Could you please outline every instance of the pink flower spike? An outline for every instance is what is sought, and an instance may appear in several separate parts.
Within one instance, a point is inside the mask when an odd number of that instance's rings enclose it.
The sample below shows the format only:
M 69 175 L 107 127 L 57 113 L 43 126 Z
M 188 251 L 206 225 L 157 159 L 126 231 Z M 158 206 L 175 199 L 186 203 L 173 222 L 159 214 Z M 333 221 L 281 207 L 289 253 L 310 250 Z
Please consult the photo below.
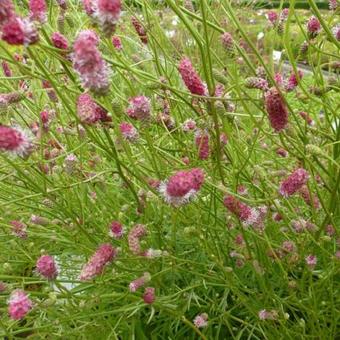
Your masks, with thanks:
M 265 104 L 266 110 L 268 114 L 270 123 L 273 129 L 277 132 L 279 132 L 286 128 L 288 121 L 288 110 L 285 102 L 283 98 L 276 88 L 273 87 L 267 91 L 265 95 Z
M 315 265 L 316 267 L 317 261 L 317 257 L 315 255 L 309 254 L 311 255 L 308 255 L 305 259 L 307 265 L 310 269 L 314 269 Z
M 124 139 L 128 140 L 126 141 L 134 142 L 139 138 L 139 134 L 136 128 L 131 124 L 126 122 L 122 122 L 119 126 L 120 131 Z
M 15 13 L 13 3 L 11 0 L 2 0 L 0 3 L 0 27 L 9 20 L 13 17 L 15 17 Z
M 287 197 L 291 196 L 304 186 L 307 182 L 309 178 L 309 174 L 306 170 L 302 168 L 299 168 L 293 172 L 290 176 L 281 183 L 280 187 L 279 192 L 282 196 Z
M 20 238 L 25 239 L 27 238 L 27 225 L 22 222 L 17 220 L 14 220 L 10 222 L 11 227 L 13 235 L 14 235 Z
M 134 119 L 143 121 L 149 119 L 151 114 L 150 112 L 151 110 L 151 102 L 149 98 L 145 96 L 137 96 L 129 99 L 129 106 L 126 111 L 129 117 Z
M 146 272 L 142 276 L 134 280 L 129 284 L 129 288 L 130 292 L 136 292 L 139 288 L 143 286 L 152 279 L 150 273 Z
M 321 30 L 321 25 L 318 19 L 314 16 L 310 17 L 307 23 L 307 30 L 309 34 L 312 38 L 316 37 L 320 32 Z
M 117 221 L 112 221 L 110 225 L 110 229 L 109 234 L 110 236 L 116 239 L 120 239 L 124 235 L 124 231 L 123 227 L 121 223 Z
M 56 278 L 58 274 L 58 271 L 53 257 L 48 255 L 43 255 L 37 260 L 36 267 L 37 272 L 42 276 L 47 279 L 52 280 Z
M 121 41 L 121 39 L 117 36 L 113 36 L 112 39 L 112 43 L 116 50 L 121 51 L 123 48 Z
M 19 320 L 23 319 L 26 315 L 32 308 L 33 304 L 31 300 L 29 299 L 27 295 L 23 290 L 17 289 L 11 293 L 8 303 L 8 312 L 12 320 Z
M 143 26 L 139 20 L 134 16 L 131 18 L 131 22 L 135 29 L 143 44 L 147 44 L 148 42 L 148 40 L 146 32 Z
M 151 287 L 146 287 L 143 295 L 143 299 L 146 304 L 153 304 L 156 298 L 155 295 L 155 288 Z
M 106 243 L 101 245 L 92 256 L 89 260 L 83 267 L 81 272 L 79 278 L 82 281 L 90 280 L 99 275 L 104 271 L 105 266 L 111 262 L 116 257 L 118 252 L 117 249 L 113 248 L 111 244 Z
M 210 154 L 210 144 L 209 146 L 210 137 L 207 131 L 201 130 L 197 130 L 195 134 L 195 143 L 198 149 L 198 155 L 199 159 L 204 160 L 208 159 Z
M 3 72 L 6 77 L 10 77 L 12 76 L 12 72 L 10 67 L 8 63 L 6 61 L 2 61 L 2 66 Z
M 94 15 L 105 34 L 109 34 L 113 32 L 116 24 L 120 16 L 121 10 L 121 0 L 96 0 L 95 5 L 95 10 Z
M 128 242 L 130 251 L 135 255 L 142 255 L 142 250 L 140 244 L 140 240 L 143 236 L 147 235 L 147 231 L 144 225 L 140 224 L 136 224 L 130 231 L 128 235 Z
M 202 81 L 200 77 L 193 67 L 191 61 L 187 58 L 183 58 L 180 63 L 178 67 L 179 72 L 186 86 L 192 94 L 200 95 L 201 96 L 205 96 L 207 91 L 205 86 Z
M 30 14 L 30 18 L 33 20 L 39 21 L 40 23 L 44 23 L 47 19 L 47 9 L 45 0 L 29 0 L 29 6 Z
M 54 47 L 65 50 L 69 49 L 68 48 L 68 42 L 65 36 L 58 32 L 54 32 L 52 35 L 51 39 Z

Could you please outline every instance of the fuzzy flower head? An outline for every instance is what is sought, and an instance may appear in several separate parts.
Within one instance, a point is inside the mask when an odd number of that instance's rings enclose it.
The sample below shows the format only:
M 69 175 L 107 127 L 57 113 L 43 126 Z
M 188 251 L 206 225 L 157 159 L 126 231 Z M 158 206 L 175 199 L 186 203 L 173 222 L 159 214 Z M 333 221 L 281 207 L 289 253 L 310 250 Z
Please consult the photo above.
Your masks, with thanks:
M 193 321 L 194 325 L 198 328 L 204 328 L 208 326 L 208 314 L 204 313 L 203 313 L 196 316 Z
M 127 109 L 127 113 L 129 117 L 134 119 L 143 121 L 144 120 L 148 120 L 150 117 L 151 106 L 149 97 L 143 96 L 135 96 L 137 97 L 130 98 L 129 101 L 129 106 Z
M 29 0 L 29 6 L 30 14 L 30 18 L 33 20 L 39 21 L 40 23 L 44 23 L 47 19 L 47 9 L 45 0 Z
M 268 81 L 265 79 L 257 77 L 249 77 L 245 79 L 245 86 L 248 88 L 264 90 L 267 90 L 268 88 Z
M 311 37 L 315 37 L 320 33 L 321 29 L 321 25 L 318 19 L 314 16 L 313 16 L 309 18 L 307 24 L 307 29 L 308 33 Z
M 97 0 L 94 3 L 94 11 L 93 16 L 98 22 L 105 34 L 109 34 L 113 32 L 115 28 L 117 22 L 120 16 L 121 10 L 121 0 Z
M 331 10 L 335 11 L 340 5 L 339 0 L 329 0 L 329 6 L 330 10 Z
M 0 27 L 6 22 L 13 17 L 15 17 L 15 13 L 13 3 L 11 0 L 2 0 L 0 3 Z
M 19 17 L 13 17 L 6 22 L 2 28 L 2 40 L 6 41 L 9 45 L 28 45 L 33 44 L 39 40 L 38 32 L 32 22 L 25 18 L 23 19 Z
M 58 32 L 54 32 L 52 35 L 51 39 L 54 47 L 64 50 L 67 50 L 68 48 L 68 42 L 65 36 Z
M 27 238 L 27 225 L 20 221 L 16 220 L 12 220 L 10 223 L 12 232 L 12 234 L 18 237 L 23 239 Z
M 196 123 L 195 121 L 191 119 L 187 119 L 182 125 L 182 129 L 185 133 L 186 132 L 192 131 L 196 129 Z
M 281 183 L 279 190 L 279 192 L 282 196 L 287 197 L 291 196 L 304 186 L 307 182 L 309 178 L 309 174 L 306 170 L 302 168 L 299 168 L 293 172 L 290 176 Z
M 109 228 L 110 228 L 109 233 L 110 236 L 116 239 L 121 239 L 124 234 L 124 229 L 121 223 L 117 221 L 112 221 Z
M 294 73 L 292 72 L 287 81 L 285 88 L 287 92 L 293 91 L 298 85 L 300 80 L 301 80 L 303 76 L 303 72 L 299 70 L 298 71 L 298 76 Z
M 267 16 L 268 21 L 270 22 L 271 26 L 275 26 L 277 22 L 279 17 L 277 13 L 278 12 L 272 11 L 268 11 L 266 16 Z
M 102 273 L 106 265 L 112 261 L 116 257 L 117 253 L 117 249 L 113 248 L 112 245 L 107 243 L 108 244 L 102 244 L 96 251 L 82 269 L 79 278 L 82 281 L 90 280 L 91 279 Z
M 307 265 L 310 269 L 314 269 L 315 265 L 316 267 L 317 261 L 317 257 L 314 255 L 311 254 L 309 255 L 305 258 L 305 261 Z
M 23 157 L 28 156 L 32 151 L 33 146 L 30 137 L 24 131 L 17 127 L 12 127 L 0 125 L 0 151 L 3 151 Z
M 24 99 L 24 96 L 19 91 L 17 92 L 4 93 L 0 94 L 0 110 L 4 110 L 8 108 L 11 104 L 17 103 Z
M 92 17 L 95 11 L 95 1 L 93 0 L 82 0 L 82 3 L 85 11 L 88 16 Z
M 122 122 L 119 126 L 120 131 L 124 139 L 128 141 L 132 142 L 136 141 L 139 137 L 139 134 L 136 128 L 131 124 L 126 122 Z
M 251 225 L 255 227 L 263 225 L 262 224 L 263 214 L 258 210 L 254 208 L 250 207 L 244 203 L 238 200 L 233 196 L 229 195 L 225 196 L 225 197 L 223 202 L 225 207 L 232 213 L 246 226 L 247 226 Z
M 94 124 L 100 120 L 99 109 L 99 107 L 92 98 L 89 94 L 85 93 L 79 96 L 77 100 L 77 112 L 78 116 L 83 123 L 88 124 Z
M 146 287 L 143 295 L 143 299 L 146 304 L 153 304 L 156 298 L 155 295 L 155 288 L 151 287 Z
M 43 255 L 37 260 L 36 267 L 37 272 L 43 277 L 49 280 L 53 280 L 57 277 L 58 273 L 57 267 L 53 257 L 49 255 Z
M 337 41 L 340 41 L 340 24 L 338 24 L 332 28 L 332 32 L 334 36 Z
M 196 196 L 197 193 L 200 189 L 204 181 L 204 174 L 203 169 L 196 168 L 186 171 L 178 171 L 166 181 L 161 183 L 159 187 L 159 191 L 162 195 L 166 202 L 176 207 L 187 203 Z
M 260 320 L 276 320 L 278 317 L 278 315 L 277 311 L 274 310 L 268 311 L 265 309 L 259 311 L 258 316 Z
M 285 102 L 283 98 L 276 88 L 272 87 L 266 92 L 265 97 L 265 104 L 266 110 L 268 114 L 269 120 L 272 127 L 276 132 L 279 132 L 286 128 L 288 121 L 288 110 Z
M 195 142 L 196 146 L 198 149 L 198 155 L 199 159 L 204 160 L 208 159 L 210 154 L 210 144 L 209 146 L 210 137 L 207 131 L 203 130 L 197 130 L 195 134 Z
M 26 315 L 32 308 L 33 304 L 31 300 L 29 299 L 27 295 L 23 290 L 17 289 L 11 293 L 8 303 L 8 312 L 12 320 L 19 320 L 23 319 Z
M 186 86 L 192 94 L 200 95 L 201 96 L 205 96 L 206 94 L 206 88 L 202 81 L 200 77 L 193 67 L 191 61 L 187 58 L 183 58 L 180 63 L 178 67 L 179 72 Z
M 232 53 L 233 53 L 234 49 L 234 41 L 232 35 L 228 32 L 224 32 L 221 37 L 221 41 L 223 46 L 226 50 L 227 52 Z
M 92 91 L 98 94 L 105 94 L 109 89 L 109 70 L 108 66 L 102 57 L 97 47 L 99 40 L 97 36 L 93 31 L 86 30 L 81 32 L 80 32 L 74 44 L 73 65 L 81 80 L 83 87 Z

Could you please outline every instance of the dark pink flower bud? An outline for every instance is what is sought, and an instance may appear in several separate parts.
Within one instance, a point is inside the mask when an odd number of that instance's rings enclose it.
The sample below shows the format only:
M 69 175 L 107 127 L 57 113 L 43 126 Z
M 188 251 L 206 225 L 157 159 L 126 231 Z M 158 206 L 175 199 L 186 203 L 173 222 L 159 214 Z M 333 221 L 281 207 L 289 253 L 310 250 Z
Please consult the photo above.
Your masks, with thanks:
M 122 46 L 121 39 L 117 36 L 113 36 L 112 39 L 112 43 L 116 50 L 117 49 L 119 51 L 121 51 L 123 47 Z
M 2 40 L 6 41 L 8 44 L 15 45 L 27 45 L 32 44 L 38 41 L 39 39 L 38 33 L 36 29 L 33 24 L 27 19 L 22 19 L 18 17 L 13 17 L 5 23 L 2 29 Z
M 271 25 L 273 26 L 277 23 L 278 17 L 278 16 L 277 12 L 273 11 L 268 11 L 267 13 L 267 17 Z
M 99 275 L 103 272 L 106 265 L 111 262 L 116 257 L 117 253 L 117 249 L 113 248 L 112 245 L 107 243 L 108 244 L 102 244 L 83 267 L 79 277 L 80 281 L 85 281 L 93 278 Z
M 204 160 L 208 159 L 210 154 L 210 147 L 209 143 L 210 139 L 209 134 L 206 132 L 208 131 L 198 130 L 195 134 L 195 143 L 198 149 L 198 155 L 199 159 Z
M 155 288 L 151 287 L 146 287 L 143 295 L 143 299 L 146 304 L 153 304 L 156 298 L 155 295 Z
M 28 312 L 32 309 L 33 305 L 32 301 L 29 299 L 27 295 L 23 290 L 17 289 L 11 293 L 8 303 L 8 312 L 12 320 L 20 320 L 24 318 Z
M 37 272 L 42 276 L 47 279 L 52 280 L 56 278 L 58 274 L 58 271 L 53 257 L 48 255 L 43 255 L 37 260 L 36 267 Z
M 127 108 L 127 112 L 128 116 L 134 119 L 141 120 L 146 120 L 150 118 L 150 112 L 151 108 L 150 107 L 150 100 L 148 97 L 144 96 L 138 96 L 129 99 L 129 107 Z
M 221 37 L 221 41 L 223 46 L 229 53 L 233 53 L 234 49 L 234 42 L 233 38 L 231 34 L 227 32 L 224 32 Z
M 311 37 L 315 37 L 320 33 L 321 29 L 321 25 L 318 19 L 314 16 L 310 17 L 307 23 L 307 30 L 309 34 Z
M 281 183 L 279 191 L 282 196 L 287 197 L 291 196 L 304 186 L 307 182 L 309 178 L 309 174 L 306 170 L 302 168 L 299 168 L 293 172 L 290 176 Z
M 12 76 L 12 72 L 9 65 L 5 60 L 4 62 L 3 60 L 2 65 L 3 72 L 6 77 L 10 77 Z
M 298 78 L 297 75 L 295 73 L 291 73 L 290 77 L 288 79 L 287 83 L 285 87 L 286 91 L 290 92 L 291 91 L 295 89 L 298 85 L 299 81 L 302 79 L 303 75 L 302 71 L 298 70 Z
M 276 153 L 280 156 L 285 158 L 288 157 L 288 151 L 282 148 L 278 148 L 276 151 Z
M 38 21 L 42 23 L 46 21 L 47 19 L 47 9 L 45 0 L 29 0 L 30 19 L 34 20 Z
M 273 87 L 267 91 L 265 95 L 265 104 L 266 110 L 268 114 L 270 123 L 273 129 L 277 132 L 281 131 L 281 130 L 285 129 L 288 123 L 288 110 L 285 102 L 283 98 L 276 88 Z
M 124 139 L 128 140 L 128 141 L 132 142 L 136 141 L 139 138 L 139 134 L 137 130 L 132 124 L 125 122 L 124 122 L 119 125 L 120 131 Z
M 112 221 L 110 225 L 109 235 L 114 238 L 117 239 L 119 239 L 123 237 L 124 231 L 123 227 L 121 223 L 117 221 Z
M 65 36 L 58 32 L 54 32 L 52 35 L 51 39 L 54 47 L 65 50 L 68 49 L 68 42 Z
M 140 40 L 143 42 L 141 43 L 147 44 L 148 40 L 146 32 L 140 21 L 134 16 L 131 18 L 131 22 L 140 38 Z
M 30 154 L 32 150 L 32 141 L 24 131 L 16 127 L 11 127 L 0 125 L 0 150 L 5 151 L 22 156 L 26 156 Z
M 300 110 L 299 114 L 306 122 L 307 124 L 311 126 L 312 125 L 314 125 L 314 121 L 313 120 L 309 115 L 307 112 L 301 111 Z
M 178 67 L 178 69 L 184 82 L 186 86 L 192 94 L 194 94 L 202 96 L 206 95 L 206 88 L 203 83 L 198 74 L 193 67 L 190 60 L 187 58 L 183 58 L 180 63 Z

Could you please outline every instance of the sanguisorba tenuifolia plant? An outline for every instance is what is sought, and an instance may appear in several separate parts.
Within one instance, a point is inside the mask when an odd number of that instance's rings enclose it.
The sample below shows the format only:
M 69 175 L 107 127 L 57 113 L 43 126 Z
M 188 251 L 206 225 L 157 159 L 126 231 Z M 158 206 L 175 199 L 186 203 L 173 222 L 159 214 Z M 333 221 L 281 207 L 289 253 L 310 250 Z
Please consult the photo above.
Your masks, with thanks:
M 142 1 L 101 0 L 0 1 L 1 58 L 0 120 L 0 314 L 0 337 L 6 339 L 20 337 L 94 339 L 336 339 L 339 335 L 340 203 L 339 1 L 329 1 L 329 10 L 318 9 L 316 0 L 306 0 L 306 10 L 295 9 L 296 1 L 281 1 L 278 9 L 265 10 L 240 1 Z

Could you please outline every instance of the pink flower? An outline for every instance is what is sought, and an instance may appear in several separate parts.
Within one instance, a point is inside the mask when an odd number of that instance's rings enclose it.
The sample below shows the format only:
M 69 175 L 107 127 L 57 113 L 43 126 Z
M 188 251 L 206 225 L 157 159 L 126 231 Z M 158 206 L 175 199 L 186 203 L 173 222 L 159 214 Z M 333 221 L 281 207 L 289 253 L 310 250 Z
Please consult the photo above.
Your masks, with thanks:
M 286 91 L 290 92 L 291 91 L 295 89 L 298 85 L 299 81 L 302 79 L 303 75 L 302 71 L 298 70 L 298 78 L 297 75 L 295 73 L 291 73 L 290 77 L 288 79 L 287 83 L 285 87 Z
M 306 184 L 309 178 L 309 174 L 306 170 L 302 168 L 299 168 L 293 172 L 290 176 L 281 183 L 279 191 L 280 194 L 285 197 L 288 197 L 294 194 Z
M 52 35 L 51 39 L 54 47 L 65 50 L 69 49 L 68 48 L 68 42 L 65 36 L 58 32 L 54 32 Z
M 294 242 L 292 241 L 285 241 L 282 243 L 282 247 L 284 251 L 288 253 L 292 253 L 296 251 L 296 246 Z
M 288 157 L 288 151 L 282 148 L 278 148 L 276 151 L 276 153 L 280 156 L 285 158 Z
M 12 320 L 19 320 L 24 318 L 28 312 L 32 309 L 33 304 L 31 300 L 29 299 L 27 295 L 23 290 L 17 289 L 11 293 L 8 303 L 9 304 L 8 308 L 8 312 Z
M 234 48 L 234 42 L 231 34 L 227 32 L 226 32 L 222 34 L 221 39 L 222 44 L 225 49 L 229 52 L 233 52 Z
M 21 101 L 25 97 L 19 92 L 13 92 L 9 93 L 4 93 L 0 94 L 0 109 L 7 109 L 9 106 L 10 105 Z
M 110 236 L 116 239 L 119 239 L 123 237 L 124 231 L 123 227 L 121 223 L 117 221 L 112 221 L 110 225 L 110 229 L 109 234 Z
M 110 119 L 112 118 L 107 115 L 107 111 L 97 104 L 89 94 L 86 93 L 82 93 L 78 98 L 77 103 L 77 113 L 81 121 L 82 122 L 86 124 L 92 125 L 98 122 L 99 121 L 106 122 L 112 120 Z
M 140 40 L 143 42 L 141 43 L 147 44 L 148 40 L 146 32 L 144 28 L 138 19 L 134 16 L 131 18 L 131 22 L 140 38 Z
M 143 299 L 146 304 L 153 304 L 156 298 L 155 297 L 155 288 L 151 287 L 146 287 L 143 295 Z
M 80 274 L 79 278 L 82 282 L 93 278 L 102 273 L 106 265 L 111 262 L 116 257 L 117 253 L 117 249 L 113 248 L 112 245 L 107 243 L 108 244 L 102 244 L 96 251 L 89 260 L 84 266 Z
M 0 150 L 9 152 L 23 157 L 29 155 L 32 150 L 32 141 L 24 131 L 19 128 L 0 125 Z
M 260 320 L 276 320 L 278 318 L 278 314 L 277 311 L 273 310 L 271 311 L 267 311 L 266 309 L 262 309 L 264 310 L 259 311 L 258 316 Z
M 129 103 L 130 103 L 128 108 L 127 111 L 128 116 L 134 119 L 141 120 L 146 120 L 150 118 L 150 109 L 151 111 L 150 104 L 150 100 L 148 97 L 144 96 L 138 96 L 129 99 Z
M 233 196 L 229 195 L 225 196 L 225 197 L 223 202 L 225 207 L 232 213 L 246 226 L 250 225 L 257 226 L 261 226 L 263 217 L 260 211 L 250 207 L 244 203 L 238 200 Z
M 310 36 L 313 37 L 317 36 L 320 33 L 321 29 L 321 25 L 318 19 L 314 16 L 310 17 L 307 23 L 307 30 Z
M 309 254 L 311 255 L 308 255 L 305 259 L 307 265 L 310 269 L 314 269 L 315 265 L 316 267 L 317 261 L 317 257 L 315 255 Z
M 58 274 L 58 271 L 53 257 L 48 255 L 43 255 L 37 260 L 36 267 L 37 272 L 45 278 L 52 280 L 56 278 Z
M 60 8 L 65 11 L 66 9 L 67 11 L 67 7 L 66 0 L 57 0 L 57 2 Z
M 332 32 L 334 36 L 337 41 L 340 41 L 340 24 L 338 24 L 332 28 Z
M 268 11 L 267 13 L 267 17 L 271 25 L 274 26 L 277 22 L 278 18 L 278 14 L 274 11 Z
M 152 279 L 150 273 L 146 272 L 142 276 L 134 280 L 129 284 L 129 288 L 130 292 L 136 292 L 139 288 L 143 286 Z
M 94 2 L 96 1 L 93 0 L 82 0 L 83 6 L 88 16 L 92 16 L 94 14 L 95 10 Z
M 193 321 L 194 325 L 198 328 L 204 328 L 208 326 L 208 314 L 204 313 L 203 313 L 196 316 Z
M 126 122 L 122 122 L 119 126 L 120 130 L 121 133 L 124 138 L 125 139 L 131 142 L 132 142 L 136 141 L 139 137 L 139 134 L 136 128 L 131 124 Z
M 17 237 L 25 239 L 26 237 L 27 239 L 27 225 L 22 222 L 17 220 L 14 220 L 10 222 L 11 228 L 12 226 L 12 231 L 13 235 L 17 236 Z
M 204 174 L 203 169 L 196 168 L 186 171 L 178 171 L 166 181 L 161 183 L 159 187 L 159 191 L 163 196 L 166 202 L 174 206 L 178 206 L 182 205 L 186 203 L 195 197 L 197 193 L 200 189 L 204 181 Z
M 265 104 L 266 110 L 268 114 L 270 123 L 273 129 L 277 132 L 281 131 L 281 130 L 285 129 L 288 123 L 288 110 L 285 102 L 283 98 L 276 88 L 273 87 L 267 91 L 265 95 Z
M 190 60 L 187 58 L 183 58 L 180 63 L 178 67 L 178 69 L 183 80 L 186 86 L 192 94 L 194 94 L 202 96 L 206 95 L 206 88 L 199 76 L 198 74 L 193 67 Z
M 208 131 L 198 130 L 195 134 L 195 143 L 198 149 L 198 155 L 199 159 L 204 160 L 208 159 L 210 154 L 210 149 L 209 142 L 210 138 L 208 133 L 206 132 Z
M 102 57 L 96 46 L 99 41 L 97 35 L 92 31 L 87 30 L 79 33 L 74 45 L 73 66 L 78 73 L 82 83 L 82 86 L 98 94 L 105 94 L 109 89 L 109 70 L 108 66 Z
M 48 91 L 46 91 L 49 98 L 52 102 L 58 102 L 58 98 L 56 93 L 53 88 L 50 82 L 46 80 L 42 80 L 42 84 L 43 88 L 47 90 Z
M 2 65 L 3 72 L 6 77 L 10 77 L 12 76 L 12 72 L 10 67 L 8 63 L 6 61 L 2 61 L 1 65 Z
M 32 20 L 36 20 L 42 23 L 46 21 L 47 17 L 47 11 L 46 4 L 45 0 L 29 0 L 29 3 L 30 17 Z
M 264 79 L 257 77 L 250 77 L 245 79 L 245 86 L 248 88 L 258 89 L 263 90 L 267 90 L 268 88 L 268 83 L 266 79 Z
M 13 17 L 15 17 L 15 13 L 13 4 L 11 0 L 2 0 L 0 3 L 0 27 L 9 20 Z
M 122 46 L 121 39 L 117 36 L 113 36 L 112 39 L 112 43 L 115 48 L 119 51 L 121 51 L 123 47 Z
M 13 17 L 5 23 L 2 29 L 2 40 L 6 41 L 8 44 L 15 45 L 27 45 L 32 44 L 38 41 L 39 39 L 38 33 L 36 29 L 32 23 L 27 19 L 23 19 L 18 17 Z
M 334 11 L 338 8 L 339 4 L 338 0 L 329 0 L 329 6 L 330 10 L 333 10 Z
M 314 123 L 313 119 L 309 116 L 307 112 L 300 111 L 299 114 L 306 122 L 307 124 L 311 126 L 315 124 Z
M 140 224 L 136 224 L 130 231 L 128 235 L 128 242 L 130 251 L 135 255 L 142 255 L 142 248 L 141 250 L 140 240 L 143 236 L 147 235 L 147 231 L 144 225 Z
M 281 73 L 276 73 L 274 77 L 275 82 L 279 87 L 283 85 L 284 82 L 283 77 Z
M 188 132 L 196 129 L 196 123 L 195 121 L 191 119 L 187 119 L 182 125 L 182 129 L 184 132 Z
M 320 207 L 320 203 L 317 196 L 311 195 L 307 186 L 305 185 L 300 188 L 299 193 L 300 195 L 306 203 L 307 204 L 310 206 L 316 208 L 314 209 L 319 209 Z
M 105 33 L 109 34 L 113 32 L 116 24 L 120 16 L 121 10 L 121 0 L 96 0 L 95 5 L 95 9 L 94 16 Z

